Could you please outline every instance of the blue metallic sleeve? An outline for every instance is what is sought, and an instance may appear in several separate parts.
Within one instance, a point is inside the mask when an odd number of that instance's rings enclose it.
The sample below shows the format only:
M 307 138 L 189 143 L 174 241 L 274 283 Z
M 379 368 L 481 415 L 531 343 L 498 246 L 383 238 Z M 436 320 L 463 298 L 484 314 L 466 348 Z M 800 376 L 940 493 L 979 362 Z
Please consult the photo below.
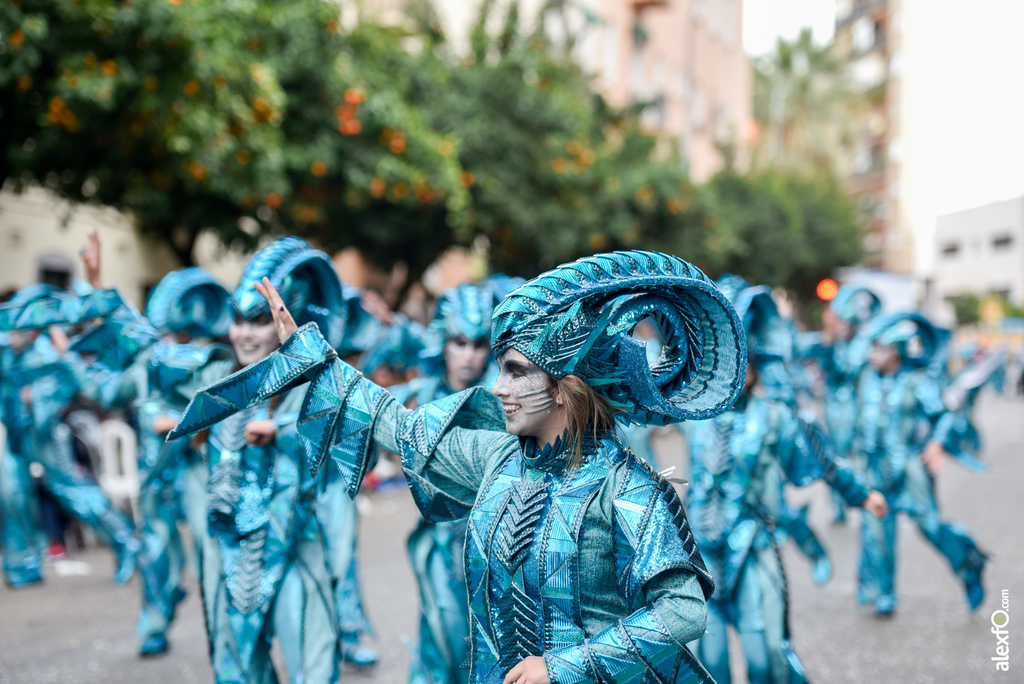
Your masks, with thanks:
M 796 486 L 805 486 L 818 480 L 823 480 L 851 506 L 859 506 L 867 496 L 868 490 L 861 479 L 848 462 L 836 455 L 829 439 L 820 426 L 794 416 L 790 410 L 780 406 L 781 412 L 778 456 L 788 479 Z
M 667 617 L 676 610 L 674 599 L 666 597 L 656 601 L 624 618 L 615 622 L 591 638 L 574 645 L 552 650 L 543 655 L 551 684 L 588 683 L 622 683 L 640 681 L 713 684 L 713 679 L 684 645 L 691 635 L 676 633 L 669 627 Z M 705 622 L 697 625 L 700 629 L 696 636 L 703 634 Z M 644 674 L 654 675 L 645 679 Z

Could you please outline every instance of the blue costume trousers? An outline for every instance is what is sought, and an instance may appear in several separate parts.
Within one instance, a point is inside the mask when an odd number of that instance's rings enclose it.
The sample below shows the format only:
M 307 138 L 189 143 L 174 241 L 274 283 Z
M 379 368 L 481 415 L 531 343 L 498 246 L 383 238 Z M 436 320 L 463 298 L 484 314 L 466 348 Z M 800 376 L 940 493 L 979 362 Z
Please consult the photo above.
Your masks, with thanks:
M 173 620 L 177 605 L 185 596 L 180 582 L 189 558 L 179 525 L 184 522 L 189 530 L 197 562 L 202 552 L 202 539 L 206 532 L 206 490 L 207 468 L 201 460 L 186 462 L 184 453 L 180 453 L 161 465 L 159 472 L 146 472 L 140 492 L 140 499 L 142 552 L 140 553 L 139 568 L 142 581 L 142 605 L 138 619 L 137 632 L 143 641 L 155 636 L 163 636 Z M 175 442 L 165 446 L 183 451 L 186 442 Z M 201 564 L 196 562 L 197 575 Z
M 21 439 L 8 441 L 8 453 L 5 457 L 4 484 L 0 487 L 3 514 L 4 568 L 6 581 L 15 586 L 41 580 L 40 567 L 41 539 L 36 502 L 29 473 L 29 454 L 34 454 L 44 470 L 44 485 L 65 511 L 91 527 L 103 541 L 110 545 L 119 560 L 114 582 L 122 583 L 131 578 L 139 543 L 134 536 L 134 527 L 127 517 L 115 509 L 99 485 L 81 473 L 72 456 L 70 429 L 59 423 L 49 434 L 34 439 L 26 432 Z
M 885 518 L 878 519 L 868 515 L 862 515 L 862 550 L 859 571 L 858 597 L 861 604 L 873 602 L 879 611 L 885 613 L 895 609 L 897 598 L 895 586 L 897 523 L 896 517 L 901 510 L 909 515 L 923 535 L 949 563 L 953 572 L 964 582 L 968 603 L 973 611 L 984 597 L 981 575 L 986 559 L 966 530 L 960 524 L 944 521 L 940 516 L 934 493 L 934 480 L 927 472 L 923 462 L 916 458 L 907 462 L 900 492 L 882 490 L 888 500 L 896 503 Z
M 469 677 L 469 669 L 462 667 L 469 655 L 469 615 L 468 596 L 463 569 L 463 559 L 467 526 L 465 521 L 433 523 L 420 520 L 407 542 L 411 562 L 420 588 L 421 614 L 418 646 L 411 662 L 409 684 L 465 684 Z
M 724 594 L 717 591 L 708 602 L 707 633 L 691 645 L 697 657 L 718 684 L 730 684 L 733 680 L 730 669 L 727 630 L 730 626 L 737 630 L 747 664 L 747 672 L 749 684 L 797 684 L 806 681 L 802 665 L 790 648 L 786 613 L 787 609 L 786 580 L 777 550 L 771 546 L 762 549 L 752 548 L 732 590 L 725 588 Z M 714 578 L 721 577 L 712 553 L 705 553 L 705 561 Z
M 354 500 L 345 492 L 345 483 L 332 471 L 328 476 L 329 480 L 323 491 L 318 494 L 315 506 L 316 516 L 324 538 L 327 563 L 331 576 L 332 593 L 339 626 L 341 652 L 348 648 L 355 648 L 363 634 L 372 634 L 373 630 L 364 609 L 358 576 L 357 547 L 358 513 Z

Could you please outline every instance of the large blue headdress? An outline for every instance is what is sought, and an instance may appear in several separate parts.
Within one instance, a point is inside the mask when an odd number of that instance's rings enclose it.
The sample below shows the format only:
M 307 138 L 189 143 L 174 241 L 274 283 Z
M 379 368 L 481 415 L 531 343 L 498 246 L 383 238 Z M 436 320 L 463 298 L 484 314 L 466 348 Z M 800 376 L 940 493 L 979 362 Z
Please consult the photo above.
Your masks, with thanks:
M 848 284 L 841 287 L 835 297 L 830 303 L 830 307 L 837 316 L 848 323 L 859 326 L 864 324 L 881 313 L 882 303 L 879 297 L 873 292 L 867 288 L 859 285 Z
M 564 265 L 537 277 L 510 294 L 495 310 L 492 328 L 492 347 L 496 358 L 513 347 L 555 378 L 574 373 L 610 401 L 622 420 L 642 424 L 665 424 L 686 419 L 708 419 L 730 407 L 742 391 L 746 365 L 746 348 L 741 321 L 725 296 L 699 269 L 676 257 L 650 252 L 632 251 L 598 255 Z M 633 329 L 643 319 L 650 319 L 665 340 L 657 365 L 648 365 L 644 344 L 630 336 Z
M 747 339 L 748 352 L 756 362 L 771 360 L 779 360 L 787 362 L 792 358 L 793 346 L 793 334 L 787 322 L 783 319 L 773 298 L 771 289 L 766 286 L 752 286 L 739 276 L 727 274 L 716 280 L 717 286 L 729 299 L 742 321 Z
M 123 302 L 117 290 L 96 290 L 89 287 L 80 293 L 69 293 L 47 284 L 37 283 L 21 289 L 6 303 L 0 306 L 0 330 L 6 331 L 20 329 L 42 328 L 54 324 L 75 324 L 89 319 L 108 315 L 122 306 Z
M 879 344 L 895 346 L 903 359 L 909 365 L 922 367 L 929 366 L 942 352 L 947 338 L 943 331 L 935 326 L 921 314 L 914 312 L 902 312 L 874 319 L 865 333 L 868 340 Z
M 491 320 L 496 306 L 500 300 L 499 292 L 504 291 L 504 282 L 523 284 L 524 280 L 505 277 L 501 280 L 489 281 L 479 284 L 465 284 L 447 289 L 439 299 L 437 311 L 427 330 L 426 348 L 419 354 L 423 373 L 429 376 L 443 376 L 445 371 L 443 352 L 446 340 L 463 337 L 473 341 L 489 337 L 491 329 Z
M 488 337 L 491 329 L 491 317 L 499 300 L 494 289 L 487 285 L 464 284 L 445 291 L 439 300 L 437 312 L 428 329 L 440 338 L 447 339 L 465 337 L 470 340 L 475 340 Z
M 316 322 L 326 340 L 336 349 L 341 345 L 346 325 L 341 283 L 330 258 L 323 252 L 315 249 L 306 241 L 296 237 L 286 237 L 270 244 L 254 254 L 248 263 L 239 285 L 233 294 L 233 301 L 238 312 L 246 319 L 270 312 L 267 302 L 254 288 L 254 283 L 266 276 L 270 279 L 298 324 Z
M 154 327 L 162 331 L 179 332 L 184 331 L 196 337 L 218 337 L 226 335 L 233 319 L 230 293 L 201 268 L 191 267 L 169 272 L 151 292 L 146 308 L 146 316 Z

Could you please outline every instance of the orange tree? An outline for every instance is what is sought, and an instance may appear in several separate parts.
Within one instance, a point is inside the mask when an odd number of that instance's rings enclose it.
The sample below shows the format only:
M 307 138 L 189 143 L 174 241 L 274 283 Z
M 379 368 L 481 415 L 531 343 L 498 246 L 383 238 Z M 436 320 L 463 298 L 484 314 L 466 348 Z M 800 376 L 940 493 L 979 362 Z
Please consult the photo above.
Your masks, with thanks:
M 133 212 L 142 231 L 168 243 L 187 264 L 198 233 L 213 230 L 225 244 L 251 246 L 260 232 L 309 231 L 319 225 L 318 198 L 356 191 L 371 193 L 378 177 L 417 188 L 429 183 L 432 201 L 457 211 L 461 189 L 454 163 L 438 150 L 438 138 L 417 121 L 416 114 L 381 82 L 375 90 L 362 86 L 361 68 L 341 36 L 338 5 L 320 0 L 295 0 L 286 4 L 269 0 L 16 0 L 0 5 L 0 181 L 41 183 L 74 200 L 96 202 Z M 397 142 L 381 145 L 376 137 L 385 127 L 400 132 L 409 155 L 396 156 Z M 346 232 L 346 225 L 333 225 L 331 231 Z

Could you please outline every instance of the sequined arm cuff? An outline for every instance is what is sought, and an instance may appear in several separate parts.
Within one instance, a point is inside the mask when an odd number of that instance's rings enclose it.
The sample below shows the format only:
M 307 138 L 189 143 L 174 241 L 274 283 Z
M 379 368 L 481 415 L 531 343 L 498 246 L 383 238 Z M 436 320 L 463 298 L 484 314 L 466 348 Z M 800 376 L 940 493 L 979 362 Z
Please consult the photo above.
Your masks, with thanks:
M 713 684 L 713 679 L 686 647 L 676 640 L 659 615 L 656 603 L 614 623 L 593 637 L 578 644 L 550 651 L 543 655 L 551 684 L 604 683 L 623 683 L 650 679 L 657 682 Z M 641 671 L 654 676 L 641 679 Z
M 313 322 L 298 328 L 273 354 L 199 391 L 190 402 L 178 424 L 167 437 L 174 439 L 209 427 L 236 413 L 309 382 L 296 422 L 300 448 L 314 478 L 330 455 L 345 480 L 349 495 L 355 497 L 370 460 L 373 422 L 387 395 L 386 390 L 367 380 L 358 371 L 339 359 Z

